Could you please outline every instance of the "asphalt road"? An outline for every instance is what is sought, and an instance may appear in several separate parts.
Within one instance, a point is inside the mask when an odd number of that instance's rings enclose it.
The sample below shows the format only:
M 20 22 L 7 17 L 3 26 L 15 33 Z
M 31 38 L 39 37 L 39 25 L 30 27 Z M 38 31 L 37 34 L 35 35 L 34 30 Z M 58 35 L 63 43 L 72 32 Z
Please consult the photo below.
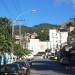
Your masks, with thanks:
M 37 61 L 33 61 L 30 72 L 31 75 L 75 75 L 75 67 L 71 67 L 70 69 L 70 66 L 61 65 L 59 62 L 51 60 L 35 60 Z

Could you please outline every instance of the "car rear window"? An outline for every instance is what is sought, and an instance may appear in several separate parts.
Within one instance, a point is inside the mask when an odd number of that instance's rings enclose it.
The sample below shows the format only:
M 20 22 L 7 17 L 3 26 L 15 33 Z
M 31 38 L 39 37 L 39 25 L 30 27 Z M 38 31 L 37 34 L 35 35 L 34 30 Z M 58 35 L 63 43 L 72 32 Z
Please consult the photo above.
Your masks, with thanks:
M 21 65 L 19 66 L 21 67 L 26 66 L 26 63 L 24 62 L 14 62 Z
M 9 72 L 18 71 L 18 69 L 19 69 L 17 65 L 11 64 L 13 65 L 9 65 L 1 66 L 0 68 L 0 72 Z

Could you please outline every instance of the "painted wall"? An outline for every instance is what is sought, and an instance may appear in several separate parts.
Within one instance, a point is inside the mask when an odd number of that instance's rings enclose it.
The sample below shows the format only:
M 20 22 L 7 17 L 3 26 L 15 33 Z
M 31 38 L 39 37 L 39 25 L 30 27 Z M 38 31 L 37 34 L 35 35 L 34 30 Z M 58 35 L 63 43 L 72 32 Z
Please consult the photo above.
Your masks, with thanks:
M 33 50 L 33 55 L 37 54 L 39 52 L 43 52 L 48 48 L 50 48 L 50 42 L 48 41 L 41 41 L 38 39 L 30 39 L 30 41 L 28 45 L 28 49 Z

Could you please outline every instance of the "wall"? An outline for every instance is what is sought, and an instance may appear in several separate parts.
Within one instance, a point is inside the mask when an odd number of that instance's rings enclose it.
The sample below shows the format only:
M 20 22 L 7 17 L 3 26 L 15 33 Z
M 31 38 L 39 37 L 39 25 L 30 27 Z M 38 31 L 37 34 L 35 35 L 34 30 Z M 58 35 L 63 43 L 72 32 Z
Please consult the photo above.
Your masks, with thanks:
M 50 42 L 48 41 L 41 41 L 38 39 L 30 39 L 30 41 L 28 45 L 28 49 L 33 50 L 33 55 L 37 54 L 39 52 L 43 52 L 48 48 L 50 48 Z

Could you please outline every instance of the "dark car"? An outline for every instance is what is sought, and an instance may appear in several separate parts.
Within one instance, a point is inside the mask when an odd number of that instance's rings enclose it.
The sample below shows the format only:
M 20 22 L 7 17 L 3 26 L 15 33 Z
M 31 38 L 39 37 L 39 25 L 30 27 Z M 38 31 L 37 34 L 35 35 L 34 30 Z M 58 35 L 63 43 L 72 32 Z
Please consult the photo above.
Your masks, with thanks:
M 33 58 L 28 58 L 26 59 L 30 66 L 32 66 L 32 62 Z
M 30 71 L 30 67 L 29 63 L 25 60 L 22 60 L 14 62 L 15 64 L 19 64 L 21 69 L 22 67 L 24 71 L 24 75 L 28 75 Z
M 23 73 L 20 67 L 20 65 L 16 64 L 8 64 L 4 65 L 0 65 L 0 75 L 23 75 Z
M 71 54 L 69 60 L 70 58 L 70 65 L 75 66 L 75 53 L 73 53 Z
M 69 61 L 67 57 L 64 57 L 60 59 L 60 63 L 65 65 L 69 65 Z

